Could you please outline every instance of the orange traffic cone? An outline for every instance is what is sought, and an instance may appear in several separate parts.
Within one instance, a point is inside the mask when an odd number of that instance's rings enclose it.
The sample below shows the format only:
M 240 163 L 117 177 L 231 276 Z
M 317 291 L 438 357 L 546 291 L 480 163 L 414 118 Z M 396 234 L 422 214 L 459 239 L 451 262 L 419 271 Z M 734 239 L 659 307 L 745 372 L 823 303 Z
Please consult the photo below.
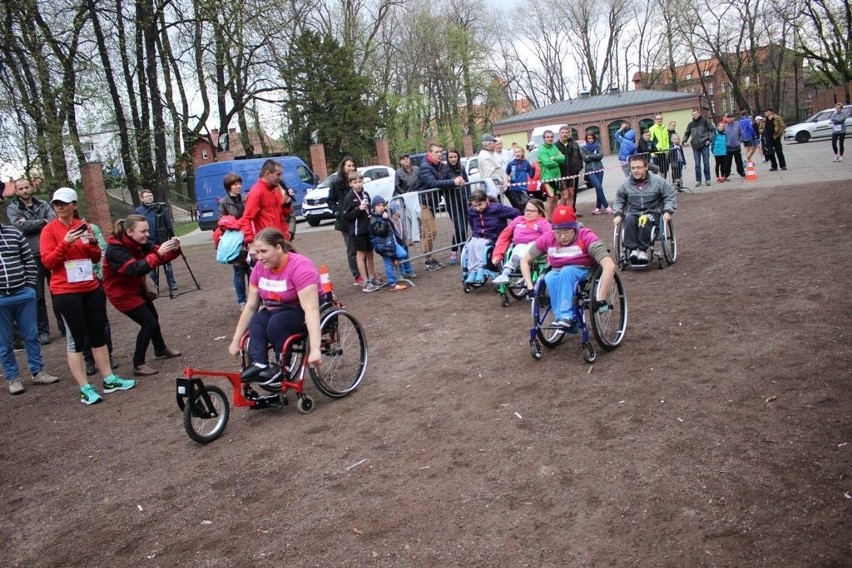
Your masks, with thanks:
M 320 279 L 322 290 L 321 289 L 323 300 L 329 302 L 333 302 L 334 300 L 333 286 L 327 266 L 324 264 L 320 266 Z
M 750 161 L 749 160 L 745 178 L 748 181 L 753 181 L 757 180 L 757 177 L 753 161 Z

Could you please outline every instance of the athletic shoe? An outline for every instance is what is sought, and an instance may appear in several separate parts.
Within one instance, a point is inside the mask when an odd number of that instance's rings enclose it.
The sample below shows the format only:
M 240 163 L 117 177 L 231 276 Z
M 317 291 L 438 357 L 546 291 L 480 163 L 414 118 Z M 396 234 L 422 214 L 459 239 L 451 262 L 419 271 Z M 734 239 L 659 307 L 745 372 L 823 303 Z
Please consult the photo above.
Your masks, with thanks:
M 271 365 L 261 370 L 257 377 L 253 382 L 265 386 L 280 386 L 283 371 L 281 365 Z
M 509 276 L 510 272 L 504 270 L 503 272 L 493 280 L 493 284 L 497 285 L 508 284 L 510 281 Z
M 120 365 L 114 358 L 112 354 L 109 355 L 109 360 L 111 369 L 115 369 L 119 367 Z
M 475 279 L 474 284 L 480 285 L 484 283 L 485 279 L 485 271 L 483 270 L 478 270 L 476 271 L 475 272 Z
M 23 384 L 20 379 L 16 379 L 9 382 L 8 387 L 9 391 L 12 395 L 16 395 L 25 392 L 25 388 Z
M 605 212 L 609 215 L 614 215 L 615 213 L 611 206 L 607 206 Z
M 639 254 L 637 250 L 633 249 L 635 250 L 630 250 L 628 256 L 630 262 L 637 262 L 639 258 Z
M 720 176 L 719 175 L 716 179 L 716 183 L 721 183 L 723 182 L 723 178 Z
M 386 286 L 387 286 L 387 282 L 381 280 L 377 278 L 373 278 L 375 279 L 372 279 L 372 283 L 378 288 L 382 288 Z
M 554 322 L 553 326 L 560 328 L 570 328 L 574 326 L 575 322 L 573 318 L 569 317 L 565 317 L 558 320 Z
M 843 156 L 841 156 L 838 158 L 838 162 L 843 162 Z
M 399 283 L 396 284 L 389 288 L 392 291 L 402 291 L 407 289 L 407 286 L 403 284 Z
M 124 379 L 114 374 L 103 380 L 103 391 L 105 394 L 114 392 L 120 390 L 127 390 L 131 389 L 135 386 L 136 382 L 135 380 L 130 380 Z
M 787 167 L 781 167 L 782 172 L 783 171 L 786 171 L 787 169 Z
M 47 333 L 40 333 L 38 336 L 39 344 L 44 345 L 50 344 L 51 340 L 49 334 Z
M 256 380 L 259 376 L 261 372 L 265 370 L 268 366 L 261 366 L 256 363 L 254 363 L 248 367 L 241 372 L 240 378 L 242 382 L 251 382 Z
M 369 280 L 364 286 L 362 290 L 364 292 L 374 292 L 380 289 L 380 287 L 379 287 Z
M 43 369 L 32 376 L 32 384 L 52 384 L 58 382 L 59 378 L 46 373 Z
M 84 404 L 91 405 L 99 403 L 104 399 L 100 396 L 95 389 L 91 384 L 87 384 L 81 388 L 81 402 Z
M 417 277 L 417 275 L 415 272 L 411 272 L 403 275 L 405 276 L 403 277 L 410 279 L 412 279 Z
M 768 170 L 771 171 L 776 171 L 779 169 L 776 167 L 772 167 Z
M 596 208 L 592 210 L 592 215 L 599 215 L 601 214 L 601 210 L 600 208 Z
M 92 362 L 87 362 L 85 363 L 86 375 L 89 376 L 96 374 L 97 370 L 96 365 L 93 360 Z
M 476 275 L 476 271 L 470 270 L 472 271 L 469 271 L 467 276 L 464 280 L 465 284 L 473 284 L 475 281 Z
M 457 264 L 457 253 L 453 252 L 449 254 L 448 264 L 452 266 L 453 266 Z
M 703 185 L 701 181 L 698 181 L 695 186 L 696 188 L 700 188 Z M 709 184 L 710 182 L 708 181 L 707 183 Z
M 365 283 L 365 282 L 363 278 L 364 277 L 358 276 L 354 278 L 353 286 L 363 287 Z
M 709 187 L 710 185 L 711 187 L 711 183 L 708 179 L 705 184 L 705 185 Z
M 424 263 L 427 271 L 437 271 L 445 267 L 437 261 L 433 259 L 427 259 Z
M 648 262 L 648 256 L 646 252 L 646 251 L 639 250 L 637 255 L 637 259 L 639 262 L 646 263 Z
M 832 161 L 834 162 L 838 162 L 839 160 L 839 156 L 835 155 Z

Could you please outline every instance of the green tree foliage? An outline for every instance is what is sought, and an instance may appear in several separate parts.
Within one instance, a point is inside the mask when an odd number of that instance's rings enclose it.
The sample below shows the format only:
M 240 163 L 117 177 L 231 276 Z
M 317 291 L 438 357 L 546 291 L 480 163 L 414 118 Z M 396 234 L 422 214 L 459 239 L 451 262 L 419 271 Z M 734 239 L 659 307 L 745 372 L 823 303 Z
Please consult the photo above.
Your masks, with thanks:
M 354 72 L 353 53 L 328 35 L 306 30 L 294 40 L 280 70 L 281 75 L 287 86 L 288 99 L 284 105 L 290 122 L 289 141 L 292 154 L 307 155 L 311 141 L 311 133 L 318 129 L 320 141 L 324 143 L 328 162 L 334 164 L 345 155 L 353 155 L 360 164 L 376 151 L 373 142 L 379 123 L 378 105 L 372 99 L 369 79 Z

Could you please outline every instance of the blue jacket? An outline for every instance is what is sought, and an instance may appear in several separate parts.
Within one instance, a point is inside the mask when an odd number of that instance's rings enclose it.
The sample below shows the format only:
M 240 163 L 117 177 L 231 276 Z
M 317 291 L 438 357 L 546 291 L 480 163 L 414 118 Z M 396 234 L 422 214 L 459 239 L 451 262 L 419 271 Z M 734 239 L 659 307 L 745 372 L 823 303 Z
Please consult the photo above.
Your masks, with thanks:
M 636 135 L 635 131 L 631 129 L 626 134 L 622 135 L 620 130 L 615 132 L 615 137 L 620 146 L 619 150 L 618 159 L 621 161 L 627 161 L 629 157 L 636 153 Z
M 417 188 L 418 192 L 437 188 L 445 190 L 455 187 L 452 174 L 447 164 L 443 162 L 437 164 L 433 164 L 429 161 L 428 156 L 419 165 Z M 438 192 L 432 192 L 420 195 L 420 203 L 431 208 L 433 212 L 436 211 L 439 200 Z
M 146 217 L 149 227 L 149 239 L 156 244 L 161 244 L 170 238 L 172 231 L 168 216 L 162 208 L 162 204 L 153 203 L 149 205 L 143 203 L 135 209 L 135 213 Z M 158 218 L 162 218 L 165 223 L 165 227 L 159 227 L 157 222 Z
M 711 151 L 714 156 L 727 156 L 727 137 L 725 132 L 716 130 L 711 139 Z
M 758 138 L 758 134 L 755 130 L 751 117 L 747 116 L 739 118 L 739 122 L 742 133 L 743 141 L 752 141 Z
M 468 210 L 469 221 L 471 228 L 471 237 L 484 238 L 492 242 L 495 242 L 500 233 L 507 225 L 508 221 L 521 215 L 521 212 L 512 207 L 496 203 L 490 202 L 482 213 L 477 212 L 472 206 Z
M 725 130 L 727 149 L 731 151 L 735 151 L 739 149 L 742 141 L 744 138 L 741 126 L 738 121 L 727 122 L 725 126 Z
M 594 144 L 587 143 L 581 146 L 582 157 L 585 163 L 585 168 L 586 172 L 603 169 L 603 162 L 602 164 L 603 155 L 601 150 L 601 146 L 599 142 L 592 143 Z
M 393 259 L 397 259 L 396 250 L 397 244 L 402 244 L 402 239 L 397 235 L 389 218 L 385 219 L 382 215 L 374 212 L 370 214 L 369 230 L 370 238 L 373 249 L 380 256 Z
M 520 192 L 521 191 L 527 191 L 526 182 L 535 175 L 535 171 L 531 164 L 525 159 L 514 159 L 507 164 L 506 172 L 510 177 L 511 184 L 524 184 L 522 185 L 513 185 L 508 188 L 508 191 Z

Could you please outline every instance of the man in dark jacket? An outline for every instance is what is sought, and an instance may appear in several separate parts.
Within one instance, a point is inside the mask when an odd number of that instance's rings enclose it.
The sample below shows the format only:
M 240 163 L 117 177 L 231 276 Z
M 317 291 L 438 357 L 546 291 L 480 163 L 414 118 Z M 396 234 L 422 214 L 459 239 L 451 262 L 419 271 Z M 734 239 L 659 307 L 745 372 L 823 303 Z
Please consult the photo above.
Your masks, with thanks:
M 174 236 L 172 225 L 163 203 L 155 203 L 153 192 L 149 189 L 143 189 L 140 193 L 141 204 L 134 212 L 147 218 L 150 238 L 157 245 L 162 244 Z M 171 264 L 166 262 L 163 266 L 169 289 L 175 292 L 178 288 Z M 150 272 L 151 279 L 155 286 L 159 288 L 159 272 L 155 270 Z
M 439 192 L 426 190 L 444 190 L 465 184 L 463 176 L 453 177 L 446 163 L 441 161 L 442 153 L 442 146 L 434 143 L 429 145 L 429 151 L 419 168 L 417 189 L 421 194 L 421 250 L 427 256 L 424 263 L 426 270 L 431 271 L 440 270 L 444 266 L 432 258 L 431 253 L 433 249 L 434 240 L 437 234 L 434 215 L 439 199 Z
M 7 213 L 10 223 L 22 233 L 26 239 L 33 257 L 37 273 L 36 280 L 36 307 L 39 344 L 50 344 L 49 327 L 45 297 L 45 281 L 49 279 L 50 273 L 41 263 L 39 243 L 41 231 L 47 223 L 55 218 L 55 214 L 51 206 L 45 201 L 36 198 L 33 194 L 34 188 L 29 180 L 23 178 L 15 181 L 16 198 L 8 205 Z M 60 322 L 60 332 L 62 327 Z
M 689 142 L 691 137 L 695 167 L 696 187 L 701 186 L 702 178 L 702 159 L 703 161 L 703 170 L 705 182 L 707 186 L 711 186 L 710 175 L 710 166 L 709 161 L 711 140 L 714 130 L 713 124 L 705 117 L 701 116 L 698 109 L 692 110 L 692 120 L 687 126 L 683 139 L 683 145 L 686 146 Z
M 560 140 L 554 144 L 565 157 L 565 161 L 560 166 L 562 177 L 575 176 L 570 179 L 562 180 L 562 187 L 559 204 L 564 205 L 571 205 L 576 212 L 576 197 L 579 186 L 579 175 L 583 168 L 583 161 L 581 152 L 578 143 L 573 140 L 570 128 L 566 125 L 562 125 L 559 130 Z M 576 213 L 576 217 L 582 217 L 581 213 Z

